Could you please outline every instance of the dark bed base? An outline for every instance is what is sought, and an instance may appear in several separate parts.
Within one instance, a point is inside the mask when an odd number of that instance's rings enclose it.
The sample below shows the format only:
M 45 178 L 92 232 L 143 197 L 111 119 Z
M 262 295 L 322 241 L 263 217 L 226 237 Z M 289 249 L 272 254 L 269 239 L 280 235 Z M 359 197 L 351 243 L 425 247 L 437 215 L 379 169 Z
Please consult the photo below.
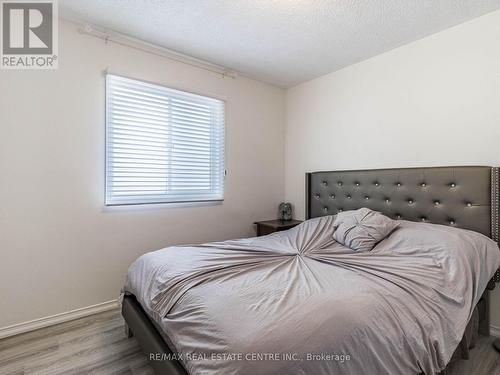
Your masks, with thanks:
M 489 311 L 490 307 L 490 295 L 489 297 L 490 291 L 486 289 L 482 296 L 477 305 L 479 316 L 479 326 L 478 330 L 481 335 L 488 336 L 490 335 L 490 321 L 489 317 L 490 317 Z
M 158 355 L 167 357 L 173 353 L 163 339 L 139 303 L 133 295 L 126 295 L 123 300 L 122 307 L 122 314 L 126 322 L 126 334 L 130 337 L 134 336 L 145 354 L 147 355 L 150 364 L 153 368 L 156 374 L 169 375 L 188 375 L 187 371 L 185 370 L 180 361 L 174 359 L 170 360 L 165 358 L 155 358 L 154 356 Z
M 138 342 L 143 352 L 147 355 L 150 364 L 153 368 L 156 374 L 167 375 L 189 375 L 182 365 L 180 361 L 176 359 L 166 359 L 174 354 L 160 334 L 137 300 L 134 295 L 125 295 L 123 300 L 122 309 L 122 314 L 126 322 L 126 333 L 129 338 L 134 336 Z M 479 316 L 479 328 L 478 330 L 481 335 L 489 336 L 489 314 L 487 313 L 489 309 L 489 291 L 486 290 L 477 305 Z M 468 359 L 468 347 L 464 352 L 460 345 L 458 350 L 461 350 L 461 355 L 457 359 L 463 358 Z M 156 359 L 155 356 L 161 356 Z M 442 374 L 446 374 L 445 370 Z M 165 358 L 160 357 L 165 355 Z

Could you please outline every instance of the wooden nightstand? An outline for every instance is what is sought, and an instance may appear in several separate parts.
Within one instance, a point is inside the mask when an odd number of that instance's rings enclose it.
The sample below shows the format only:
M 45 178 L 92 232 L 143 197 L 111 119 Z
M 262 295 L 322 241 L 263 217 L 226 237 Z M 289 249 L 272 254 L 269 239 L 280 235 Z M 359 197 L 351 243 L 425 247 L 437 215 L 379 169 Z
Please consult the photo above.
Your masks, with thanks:
M 284 230 L 290 229 L 303 222 L 298 220 L 290 220 L 286 221 L 280 220 L 269 220 L 267 221 L 261 221 L 255 222 L 257 230 L 257 236 L 261 236 Z

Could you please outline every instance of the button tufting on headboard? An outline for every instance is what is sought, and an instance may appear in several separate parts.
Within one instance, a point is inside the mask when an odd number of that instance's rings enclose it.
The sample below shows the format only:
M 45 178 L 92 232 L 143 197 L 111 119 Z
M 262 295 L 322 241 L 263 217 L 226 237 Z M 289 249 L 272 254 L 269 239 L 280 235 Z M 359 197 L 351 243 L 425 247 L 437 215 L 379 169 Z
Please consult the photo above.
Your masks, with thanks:
M 487 235 L 492 235 L 491 196 L 491 167 L 466 167 L 409 168 L 349 171 L 316 172 L 308 174 L 307 186 L 309 193 L 307 200 L 307 218 L 333 214 L 341 211 L 367 207 L 381 212 L 392 218 L 448 225 L 474 230 Z

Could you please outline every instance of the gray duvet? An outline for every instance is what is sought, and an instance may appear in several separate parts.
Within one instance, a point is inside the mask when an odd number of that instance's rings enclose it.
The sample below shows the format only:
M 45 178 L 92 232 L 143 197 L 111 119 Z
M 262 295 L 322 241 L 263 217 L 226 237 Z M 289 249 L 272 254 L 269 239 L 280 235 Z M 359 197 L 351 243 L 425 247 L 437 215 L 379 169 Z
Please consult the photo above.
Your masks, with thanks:
M 334 216 L 327 216 L 307 221 L 291 230 L 261 237 L 190 246 L 172 247 L 143 255 L 130 266 L 124 291 L 135 295 L 146 311 L 161 328 L 190 374 L 398 374 L 433 374 L 443 370 L 461 339 L 474 307 L 494 272 L 500 265 L 500 251 L 493 241 L 478 233 L 439 225 L 401 221 L 401 226 L 369 252 L 356 253 L 332 240 Z

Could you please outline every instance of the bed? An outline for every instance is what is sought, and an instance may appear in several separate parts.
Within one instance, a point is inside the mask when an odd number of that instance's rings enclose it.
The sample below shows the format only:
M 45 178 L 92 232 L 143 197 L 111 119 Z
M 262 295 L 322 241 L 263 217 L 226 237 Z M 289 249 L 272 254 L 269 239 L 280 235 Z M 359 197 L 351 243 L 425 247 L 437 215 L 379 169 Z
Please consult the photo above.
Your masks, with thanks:
M 300 374 L 363 373 L 369 368 L 372 373 L 438 373 L 453 359 L 466 357 L 477 333 L 489 335 L 489 291 L 498 279 L 499 251 L 497 245 L 485 237 L 498 241 L 498 168 L 469 166 L 321 172 L 306 173 L 306 219 L 312 219 L 291 230 L 263 237 L 165 249 L 142 256 L 130 268 L 121 309 L 130 333 L 134 334 L 157 373 L 177 375 L 191 373 L 216 374 Z M 331 239 L 332 221 L 337 213 L 368 207 L 401 222 L 401 227 L 369 253 L 362 256 L 351 253 Z M 448 245 L 434 249 L 442 238 Z

